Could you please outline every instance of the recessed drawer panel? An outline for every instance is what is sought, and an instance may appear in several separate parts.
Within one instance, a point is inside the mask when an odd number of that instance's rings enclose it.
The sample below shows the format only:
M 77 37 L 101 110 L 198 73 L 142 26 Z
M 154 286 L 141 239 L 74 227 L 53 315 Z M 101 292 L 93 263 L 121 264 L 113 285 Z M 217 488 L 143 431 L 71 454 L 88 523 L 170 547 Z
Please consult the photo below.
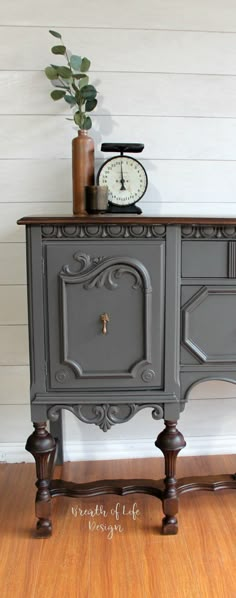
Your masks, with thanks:
M 228 277 L 230 266 L 229 262 L 230 256 L 229 247 L 236 248 L 236 242 L 221 241 L 195 240 L 193 241 L 182 241 L 182 277 L 187 278 L 224 278 Z
M 151 386 L 161 388 L 163 384 L 164 318 L 164 277 L 165 241 L 149 241 L 145 244 L 137 241 L 107 244 L 90 242 L 72 243 L 68 242 L 51 244 L 46 247 L 46 299 L 48 318 L 48 339 L 47 343 L 49 383 L 49 388 L 88 389 L 123 387 L 129 388 Z
M 219 286 L 211 285 L 192 286 L 182 286 L 181 294 L 182 312 L 181 318 L 182 322 L 181 341 L 182 348 L 181 357 L 181 363 L 186 365 L 193 364 L 209 364 L 236 363 L 236 286 L 218 285 Z

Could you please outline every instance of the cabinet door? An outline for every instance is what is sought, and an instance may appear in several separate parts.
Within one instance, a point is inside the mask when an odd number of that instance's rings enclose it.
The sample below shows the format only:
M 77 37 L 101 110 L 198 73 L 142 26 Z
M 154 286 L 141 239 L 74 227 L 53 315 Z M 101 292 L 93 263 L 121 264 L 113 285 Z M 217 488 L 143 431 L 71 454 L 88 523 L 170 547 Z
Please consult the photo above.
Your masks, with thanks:
M 228 363 L 236 363 L 236 287 L 223 285 L 215 286 L 182 286 L 182 352 L 181 363 L 186 364 L 203 363 L 207 364 Z
M 46 271 L 45 278 L 46 294 L 48 370 L 49 375 L 48 384 L 50 388 L 66 388 L 71 389 L 86 388 L 139 387 L 152 386 L 160 388 L 163 382 L 164 308 L 164 241 L 137 242 L 133 240 L 105 244 L 97 242 L 57 242 L 48 244 L 45 249 Z M 105 314 L 107 322 L 102 321 Z

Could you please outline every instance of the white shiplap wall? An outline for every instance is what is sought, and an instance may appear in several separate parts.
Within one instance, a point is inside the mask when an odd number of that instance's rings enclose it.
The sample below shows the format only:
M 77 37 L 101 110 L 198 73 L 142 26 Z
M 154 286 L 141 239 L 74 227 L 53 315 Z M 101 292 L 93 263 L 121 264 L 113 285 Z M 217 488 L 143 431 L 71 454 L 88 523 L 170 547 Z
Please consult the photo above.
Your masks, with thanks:
M 23 452 L 23 444 L 31 429 L 28 401 L 28 361 L 24 230 L 15 224 L 17 218 L 29 214 L 62 214 L 71 212 L 71 140 L 76 133 L 65 117 L 68 113 L 63 103 L 53 103 L 49 97 L 49 84 L 42 71 L 52 58 L 49 49 L 53 40 L 48 33 L 49 28 L 58 29 L 73 52 L 87 55 L 92 62 L 91 76 L 99 90 L 99 103 L 92 132 L 96 144 L 97 166 L 101 161 L 100 141 L 128 140 L 145 142 L 142 158 L 148 172 L 150 184 L 142 206 L 144 214 L 169 215 L 236 216 L 236 0 L 161 0 L 99 1 L 91 0 L 85 5 L 79 0 L 43 0 L 39 3 L 31 0 L 2 0 L 0 7 L 0 185 L 0 421 L 0 460 L 28 459 L 29 455 Z M 189 439 L 189 452 L 221 452 L 233 450 L 234 430 L 233 421 L 236 405 L 236 391 L 234 386 L 221 382 L 198 386 L 181 420 L 181 428 Z M 69 414 L 64 419 L 68 458 L 143 455 L 152 454 L 150 447 L 162 424 L 152 421 L 149 414 L 143 412 L 125 426 L 115 428 L 105 437 L 99 429 L 82 425 Z

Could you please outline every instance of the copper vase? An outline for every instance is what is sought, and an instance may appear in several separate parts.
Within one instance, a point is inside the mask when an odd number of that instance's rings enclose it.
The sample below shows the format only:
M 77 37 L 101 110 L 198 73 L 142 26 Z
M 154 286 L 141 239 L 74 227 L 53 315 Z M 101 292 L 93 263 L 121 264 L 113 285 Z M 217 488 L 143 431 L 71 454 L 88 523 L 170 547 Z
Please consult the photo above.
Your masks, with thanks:
M 78 136 L 72 140 L 72 168 L 73 190 L 73 213 L 76 215 L 82 216 L 87 214 L 86 209 L 85 187 L 89 185 L 94 185 L 94 141 L 88 134 L 86 130 L 78 130 Z

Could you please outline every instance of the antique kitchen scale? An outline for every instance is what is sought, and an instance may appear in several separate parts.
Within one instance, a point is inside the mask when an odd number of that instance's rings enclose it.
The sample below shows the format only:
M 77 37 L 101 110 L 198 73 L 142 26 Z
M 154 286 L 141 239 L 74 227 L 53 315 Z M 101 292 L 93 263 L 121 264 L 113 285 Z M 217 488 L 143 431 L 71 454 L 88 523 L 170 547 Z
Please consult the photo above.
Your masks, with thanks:
M 136 205 L 146 192 L 148 181 L 146 170 L 138 160 L 126 154 L 126 152 L 133 153 L 140 153 L 144 149 L 144 145 L 140 143 L 103 143 L 101 146 L 101 151 L 108 152 L 118 152 L 120 156 L 114 156 L 105 161 L 100 168 L 97 175 L 97 185 L 108 186 L 108 212 L 115 213 L 126 213 L 141 214 L 142 210 Z

